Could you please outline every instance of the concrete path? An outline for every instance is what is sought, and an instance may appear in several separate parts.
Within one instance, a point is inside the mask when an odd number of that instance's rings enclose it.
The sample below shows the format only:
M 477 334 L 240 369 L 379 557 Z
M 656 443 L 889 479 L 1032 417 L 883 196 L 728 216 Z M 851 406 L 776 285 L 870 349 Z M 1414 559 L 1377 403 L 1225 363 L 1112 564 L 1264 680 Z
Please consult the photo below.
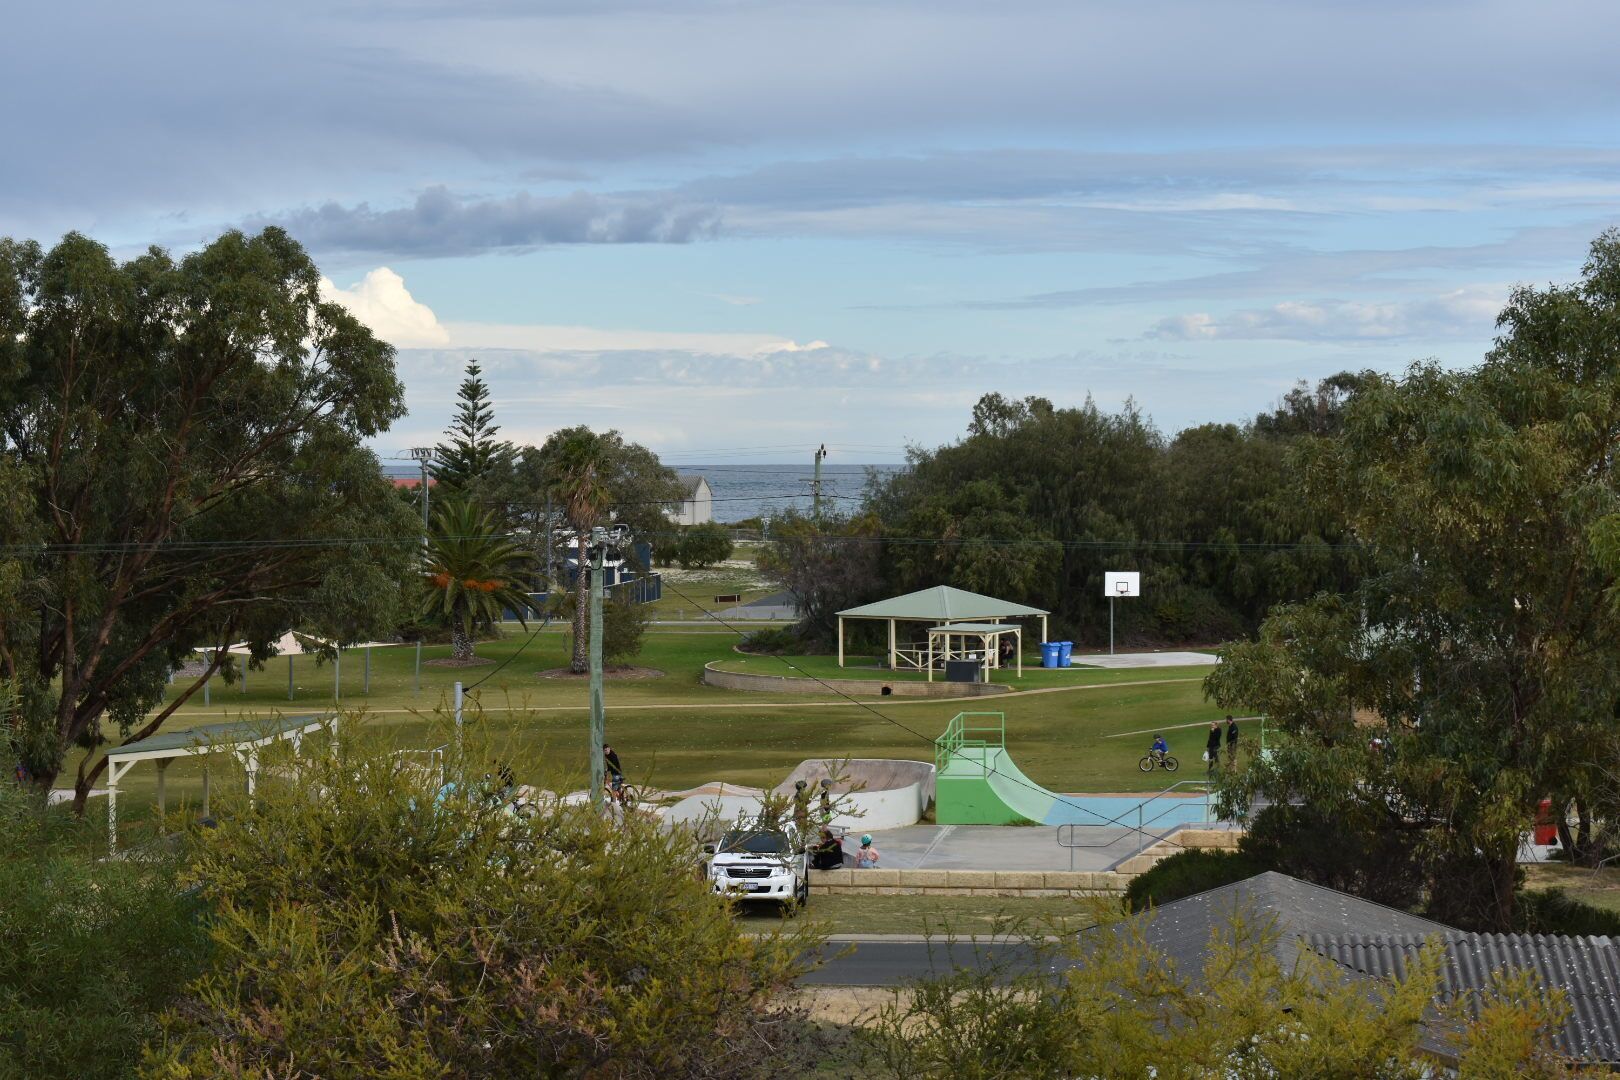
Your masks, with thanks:
M 1072 656 L 1073 665 L 1111 669 L 1123 669 L 1207 665 L 1217 665 L 1220 659 L 1212 653 L 1178 651 L 1172 652 L 1130 653 Z

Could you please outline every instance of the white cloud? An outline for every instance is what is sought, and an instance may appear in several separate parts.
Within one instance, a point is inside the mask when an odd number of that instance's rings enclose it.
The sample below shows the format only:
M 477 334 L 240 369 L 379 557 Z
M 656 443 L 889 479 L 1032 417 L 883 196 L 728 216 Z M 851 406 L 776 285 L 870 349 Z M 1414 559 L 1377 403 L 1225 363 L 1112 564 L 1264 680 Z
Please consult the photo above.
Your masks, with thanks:
M 1267 308 L 1242 310 L 1219 317 L 1202 311 L 1161 318 L 1143 336 L 1152 339 L 1192 341 L 1209 340 L 1265 340 L 1371 342 L 1405 339 L 1476 339 L 1488 337 L 1507 298 L 1506 287 L 1474 285 L 1419 300 L 1374 303 L 1329 299 L 1314 301 L 1285 301 Z
M 438 320 L 433 311 L 412 296 L 400 275 L 387 267 L 379 267 L 369 272 L 357 283 L 347 288 L 340 288 L 327 278 L 321 278 L 320 289 L 323 299 L 341 304 L 371 329 L 376 336 L 400 348 L 446 346 L 452 341 L 449 332 Z

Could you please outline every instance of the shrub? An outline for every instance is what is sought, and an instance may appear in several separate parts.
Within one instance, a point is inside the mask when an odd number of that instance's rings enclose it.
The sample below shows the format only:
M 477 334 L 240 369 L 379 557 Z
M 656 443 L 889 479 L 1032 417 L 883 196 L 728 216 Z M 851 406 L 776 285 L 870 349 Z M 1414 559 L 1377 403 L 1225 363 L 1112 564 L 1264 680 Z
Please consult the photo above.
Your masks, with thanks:
M 1132 911 L 1142 911 L 1150 905 L 1157 906 L 1254 876 L 1271 868 L 1242 853 L 1214 850 L 1189 849 L 1162 860 L 1150 869 L 1132 880 L 1126 891 L 1126 902 Z
M 1584 936 L 1620 936 L 1620 912 L 1597 907 L 1569 896 L 1563 889 L 1521 891 L 1516 899 L 1516 918 L 1519 932 Z
M 801 640 L 792 628 L 768 627 L 753 631 L 744 636 L 739 646 L 742 651 L 750 653 L 777 655 L 794 652 L 801 646 Z
M 1414 910 L 1422 897 L 1425 879 L 1410 831 L 1394 827 L 1386 829 L 1343 829 L 1311 807 L 1276 803 L 1256 813 L 1238 849 L 1268 869 L 1404 910 Z
M 626 663 L 641 653 L 650 616 L 646 607 L 631 601 L 628 597 L 612 596 L 603 599 L 603 663 L 609 666 Z M 571 592 L 563 595 L 557 603 L 554 618 L 572 628 L 575 598 Z
M 697 874 L 693 841 L 635 813 L 618 822 L 586 807 L 540 799 L 529 817 L 512 814 L 479 783 L 435 789 L 435 782 L 384 750 L 360 725 L 346 722 L 342 738 L 308 756 L 302 775 L 262 784 L 255 801 L 225 806 L 219 830 L 197 837 L 192 874 L 218 909 L 213 937 L 230 962 L 197 981 L 184 1004 L 164 1014 L 165 1041 L 149 1057 L 147 1075 L 172 1080 L 282 1076 L 490 1078 L 587 1075 L 621 1077 L 749 1076 L 766 1070 L 781 1025 L 775 1007 L 802 969 L 800 956 L 818 943 L 810 928 L 748 936 Z M 486 748 L 447 762 L 452 776 L 482 771 L 494 756 Z M 475 743 L 480 726 L 472 720 L 464 738 Z
M 197 919 L 197 903 L 175 887 L 176 859 L 160 850 L 116 861 L 96 859 L 104 824 L 75 818 L 67 808 L 45 808 L 36 796 L 0 782 L 0 1077 L 57 1078 L 115 1078 L 133 1075 L 142 1042 L 157 1031 L 157 1015 L 184 987 L 206 958 L 206 937 Z

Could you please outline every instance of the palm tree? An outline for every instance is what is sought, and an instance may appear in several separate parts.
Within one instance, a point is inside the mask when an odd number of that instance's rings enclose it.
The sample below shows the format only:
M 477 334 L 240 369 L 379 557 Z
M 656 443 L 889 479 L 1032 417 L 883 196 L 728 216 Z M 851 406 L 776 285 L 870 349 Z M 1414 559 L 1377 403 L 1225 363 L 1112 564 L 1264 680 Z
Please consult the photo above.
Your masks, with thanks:
M 607 454 L 612 450 L 603 437 L 582 426 L 563 432 L 551 450 L 547 473 L 549 495 L 559 504 L 563 516 L 577 536 L 577 550 L 573 623 L 573 652 L 570 668 L 576 675 L 588 671 L 588 627 L 590 579 L 588 566 L 590 533 L 607 517 L 611 507 L 611 495 L 604 478 Z
M 427 594 L 423 613 L 444 618 L 451 626 L 453 660 L 465 662 L 475 659 L 473 632 L 476 627 L 496 624 L 507 607 L 517 611 L 521 622 L 532 601 L 520 585 L 533 557 L 526 549 L 498 531 L 492 514 L 463 499 L 455 498 L 440 504 L 428 538 L 424 571 Z

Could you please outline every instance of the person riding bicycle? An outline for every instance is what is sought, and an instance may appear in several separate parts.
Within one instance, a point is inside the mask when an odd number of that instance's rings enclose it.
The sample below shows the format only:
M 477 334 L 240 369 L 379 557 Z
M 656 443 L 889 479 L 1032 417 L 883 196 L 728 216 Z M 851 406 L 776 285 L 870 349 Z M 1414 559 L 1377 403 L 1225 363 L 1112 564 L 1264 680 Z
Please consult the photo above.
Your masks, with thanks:
M 1169 749 L 1166 739 L 1161 735 L 1156 735 L 1155 739 L 1150 748 L 1149 754 L 1157 761 L 1162 761 L 1168 754 Z
M 604 743 L 602 748 L 609 796 L 622 807 L 628 805 L 628 793 L 625 786 L 625 778 L 619 757 L 609 744 Z

